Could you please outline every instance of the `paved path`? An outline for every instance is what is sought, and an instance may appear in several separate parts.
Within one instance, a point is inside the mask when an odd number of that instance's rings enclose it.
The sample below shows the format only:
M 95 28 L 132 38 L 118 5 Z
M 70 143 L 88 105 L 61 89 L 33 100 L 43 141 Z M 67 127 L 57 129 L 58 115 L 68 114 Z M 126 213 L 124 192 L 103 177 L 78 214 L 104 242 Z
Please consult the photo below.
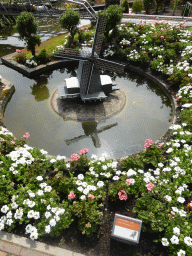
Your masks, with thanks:
M 16 256 L 14 255 L 21 256 L 85 256 L 85 255 L 60 248 L 44 244 L 45 243 L 36 242 L 26 238 L 4 232 L 0 232 L 0 256 Z M 143 15 L 137 15 L 137 18 L 134 17 L 134 15 L 124 15 L 124 17 L 121 21 L 121 23 L 129 22 L 138 23 L 142 20 L 146 20 L 147 22 L 151 22 L 158 21 L 153 19 L 157 17 L 152 16 L 152 17 L 147 16 L 147 18 Z M 163 20 L 167 20 L 170 24 L 176 24 L 181 21 L 180 17 L 177 18 L 176 16 L 171 17 L 163 16 L 162 17 L 158 16 L 159 17 L 159 21 Z M 192 26 L 192 18 L 187 18 L 186 26 Z M 87 25 L 91 23 L 89 20 L 82 20 L 81 25 Z

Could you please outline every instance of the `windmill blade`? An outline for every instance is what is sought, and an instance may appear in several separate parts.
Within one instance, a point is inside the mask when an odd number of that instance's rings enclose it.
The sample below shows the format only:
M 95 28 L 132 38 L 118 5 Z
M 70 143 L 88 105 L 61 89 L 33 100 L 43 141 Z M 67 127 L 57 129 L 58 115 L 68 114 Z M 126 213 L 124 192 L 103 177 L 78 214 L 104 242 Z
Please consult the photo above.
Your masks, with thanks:
M 65 48 L 64 50 L 58 50 L 54 53 L 54 57 L 57 58 L 61 58 L 75 60 L 88 60 L 91 55 L 92 51 L 92 49 L 88 47 L 83 47 L 82 49 L 78 50 L 73 49 L 69 48 Z
M 99 131 L 96 132 L 100 133 L 113 127 L 118 125 L 117 121 L 116 123 L 109 125 L 104 126 L 97 130 Z
M 77 142 L 82 139 L 89 137 L 85 135 L 81 135 L 77 137 L 75 137 L 72 139 L 65 140 L 66 144 L 69 145 L 73 143 Z
M 57 58 L 71 59 L 74 60 L 87 60 L 87 58 L 81 54 L 80 54 L 79 50 L 77 50 L 69 48 L 65 48 L 64 50 L 58 50 L 54 53 L 54 57 Z
M 97 58 L 94 63 L 97 68 L 106 70 L 121 74 L 122 73 L 124 73 L 124 69 L 126 65 L 114 62 L 108 60 L 100 59 L 102 58 Z
M 101 48 L 103 40 L 103 36 L 104 34 L 107 21 L 104 17 L 99 17 L 97 21 L 96 31 L 95 34 L 93 44 L 92 52 L 92 56 L 94 56 L 94 53 L 96 53 L 98 57 L 100 54 Z

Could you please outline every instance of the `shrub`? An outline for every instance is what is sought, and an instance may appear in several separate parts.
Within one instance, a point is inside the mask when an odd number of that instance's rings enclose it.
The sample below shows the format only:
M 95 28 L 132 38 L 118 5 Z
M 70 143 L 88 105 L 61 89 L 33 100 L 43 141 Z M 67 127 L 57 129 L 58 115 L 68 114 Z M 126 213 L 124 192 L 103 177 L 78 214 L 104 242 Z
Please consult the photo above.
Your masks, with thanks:
M 132 11 L 135 13 L 142 13 L 140 12 L 144 10 L 144 5 L 142 0 L 135 0 L 132 7 Z
M 104 34 L 107 39 L 108 39 L 108 35 L 109 31 L 113 29 L 116 25 L 120 24 L 121 20 L 123 17 L 123 8 L 118 5 L 111 5 L 103 12 L 98 12 L 96 16 L 100 16 L 105 18 L 107 21 L 105 34 Z
M 187 3 L 186 6 L 185 4 L 182 10 L 181 15 L 182 16 L 186 16 L 186 18 L 189 14 L 189 10 L 190 9 L 186 8 Z
M 155 7 L 156 3 L 156 1 L 154 0 L 143 0 L 144 8 L 147 14 L 149 13 L 151 9 Z
M 129 5 L 128 0 L 123 0 L 121 5 L 124 9 L 123 12 L 125 13 L 129 13 Z
M 25 64 L 26 62 L 26 54 L 23 52 L 18 52 L 18 53 L 15 58 L 15 61 L 19 62 L 17 63 Z
M 37 60 L 38 64 L 46 64 L 48 62 L 49 58 L 48 53 L 47 54 L 46 49 L 43 49 L 39 54 L 37 57 Z

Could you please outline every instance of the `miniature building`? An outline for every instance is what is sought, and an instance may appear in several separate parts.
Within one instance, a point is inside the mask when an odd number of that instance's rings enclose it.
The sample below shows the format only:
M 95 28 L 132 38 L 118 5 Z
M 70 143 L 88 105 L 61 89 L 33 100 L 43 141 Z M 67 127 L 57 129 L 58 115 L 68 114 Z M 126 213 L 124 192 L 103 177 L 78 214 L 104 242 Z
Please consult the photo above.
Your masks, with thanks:
M 105 30 L 106 23 L 106 19 L 100 17 L 97 22 L 96 30 L 95 34 L 92 48 L 85 47 L 78 51 L 73 49 L 68 49 L 60 50 L 53 56 L 60 58 L 64 58 L 78 60 L 79 58 L 79 64 L 77 72 L 77 77 L 73 77 L 65 79 L 65 85 L 59 85 L 58 88 L 59 95 L 61 99 L 69 98 L 80 97 L 82 101 L 102 100 L 106 98 L 112 91 L 120 89 L 112 81 L 109 75 L 100 75 L 99 69 L 109 70 L 121 73 L 124 71 L 124 65 L 120 64 L 114 62 L 99 58 L 99 56 L 103 39 L 103 34 Z

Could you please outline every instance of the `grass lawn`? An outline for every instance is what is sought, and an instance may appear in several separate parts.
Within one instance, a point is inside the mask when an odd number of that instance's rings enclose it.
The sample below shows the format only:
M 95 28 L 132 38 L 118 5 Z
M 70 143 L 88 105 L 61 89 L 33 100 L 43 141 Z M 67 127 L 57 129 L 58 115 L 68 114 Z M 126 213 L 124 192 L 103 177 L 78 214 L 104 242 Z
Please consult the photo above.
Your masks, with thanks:
M 36 46 L 36 51 L 40 52 L 41 50 L 46 49 L 47 53 L 50 53 L 50 57 L 52 57 L 54 48 L 59 45 L 63 45 L 65 40 L 65 36 L 69 33 L 64 33 L 61 35 L 59 35 L 53 38 L 49 39 L 48 40 L 41 43 L 40 46 Z M 31 52 L 26 49 L 24 49 L 23 52 L 26 53 L 26 59 L 29 59 L 31 56 Z M 81 28 L 89 27 L 87 28 L 89 28 L 92 26 L 90 25 L 86 25 Z

